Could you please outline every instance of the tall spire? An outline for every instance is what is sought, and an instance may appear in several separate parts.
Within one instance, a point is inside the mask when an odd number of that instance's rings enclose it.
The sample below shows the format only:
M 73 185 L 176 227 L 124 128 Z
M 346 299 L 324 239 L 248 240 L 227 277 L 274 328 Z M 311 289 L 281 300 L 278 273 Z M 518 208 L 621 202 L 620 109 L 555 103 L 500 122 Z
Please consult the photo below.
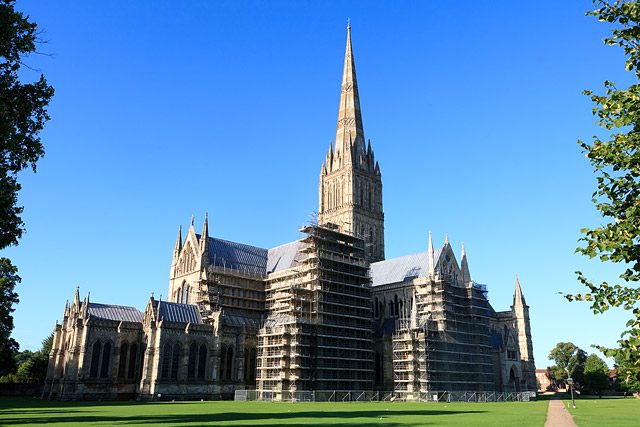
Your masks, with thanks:
M 344 63 L 337 127 L 335 143 L 335 153 L 342 152 L 345 163 L 351 161 L 351 147 L 349 143 L 350 136 L 355 149 L 364 149 L 364 135 L 360 107 L 354 59 L 351 40 L 351 29 L 350 24 L 347 27 L 347 39 Z
M 516 276 L 516 283 L 514 299 L 514 306 L 516 305 L 520 305 L 525 306 L 526 304 L 524 297 L 522 293 L 517 274 Z

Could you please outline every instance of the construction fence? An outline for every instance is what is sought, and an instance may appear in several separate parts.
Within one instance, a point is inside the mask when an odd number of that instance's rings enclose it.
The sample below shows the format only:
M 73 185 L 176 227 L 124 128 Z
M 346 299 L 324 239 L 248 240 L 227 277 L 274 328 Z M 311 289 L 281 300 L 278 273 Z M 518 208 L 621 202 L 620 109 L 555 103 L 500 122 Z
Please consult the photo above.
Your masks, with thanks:
M 433 402 L 496 402 L 517 401 L 526 402 L 536 400 L 537 392 L 488 392 L 434 391 L 427 392 L 405 393 L 374 391 L 273 391 L 235 390 L 235 401 L 261 401 L 294 402 L 385 402 L 408 401 Z

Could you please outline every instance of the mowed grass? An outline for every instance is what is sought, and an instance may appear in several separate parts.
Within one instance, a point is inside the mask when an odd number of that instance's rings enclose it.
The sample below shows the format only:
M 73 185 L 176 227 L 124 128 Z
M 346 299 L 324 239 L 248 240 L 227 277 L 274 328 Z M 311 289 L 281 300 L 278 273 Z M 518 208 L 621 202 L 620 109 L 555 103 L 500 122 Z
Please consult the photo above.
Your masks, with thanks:
M 632 426 L 636 427 L 640 426 L 640 401 L 630 397 L 625 399 L 620 397 L 599 399 L 595 397 L 593 398 L 581 398 L 575 400 L 576 408 L 571 408 L 571 400 L 562 400 L 573 417 L 574 421 L 579 427 L 624 426 Z
M 365 403 L 287 403 L 218 401 L 214 402 L 171 402 L 149 403 L 127 402 L 62 402 L 20 398 L 0 398 L 0 426 L 22 426 L 39 424 L 72 426 L 103 425 L 147 425 L 151 424 L 181 426 L 198 425 L 256 425 L 269 426 L 292 425 L 322 425 L 343 426 L 366 425 L 406 426 L 544 426 L 549 401 L 484 403 L 430 403 L 406 402 L 384 403 L 377 402 Z

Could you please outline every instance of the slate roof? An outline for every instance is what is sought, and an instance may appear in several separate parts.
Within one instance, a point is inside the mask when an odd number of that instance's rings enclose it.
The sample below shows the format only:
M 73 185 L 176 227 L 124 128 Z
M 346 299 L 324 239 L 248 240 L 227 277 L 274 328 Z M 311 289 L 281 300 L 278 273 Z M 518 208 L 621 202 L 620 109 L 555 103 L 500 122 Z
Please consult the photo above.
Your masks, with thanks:
M 266 268 L 267 273 L 272 273 L 285 270 L 292 267 L 298 251 L 303 245 L 303 243 L 299 241 L 295 241 L 284 245 L 273 248 L 268 250 L 268 258 Z
M 268 251 L 265 249 L 226 240 L 209 237 L 209 255 L 210 263 L 215 266 L 228 268 L 244 272 L 264 275 L 266 271 L 267 259 L 267 255 Z M 200 235 L 196 234 L 197 239 L 200 240 Z
M 159 319 L 170 322 L 183 323 L 203 324 L 204 323 L 201 317 L 197 306 L 193 305 L 176 303 L 164 301 L 154 301 L 154 310 L 156 311 L 158 320 Z M 160 312 L 157 314 L 158 302 L 160 305 Z
M 397 258 L 377 262 L 371 264 L 371 268 L 372 286 L 379 286 L 392 283 L 397 283 L 421 277 L 427 277 L 429 269 L 429 261 L 428 252 L 422 252 Z M 440 248 L 434 250 L 434 260 L 438 260 L 442 249 Z
M 228 268 L 244 272 L 263 275 L 284 270 L 293 266 L 298 251 L 303 244 L 299 241 L 292 242 L 268 250 L 261 248 L 244 244 L 211 237 L 209 237 L 209 260 L 211 265 Z M 196 238 L 200 240 L 200 235 L 196 233 Z
M 118 321 L 138 322 L 142 322 L 143 313 L 135 307 L 122 306 L 93 303 L 89 302 L 87 312 L 91 317 L 95 318 Z

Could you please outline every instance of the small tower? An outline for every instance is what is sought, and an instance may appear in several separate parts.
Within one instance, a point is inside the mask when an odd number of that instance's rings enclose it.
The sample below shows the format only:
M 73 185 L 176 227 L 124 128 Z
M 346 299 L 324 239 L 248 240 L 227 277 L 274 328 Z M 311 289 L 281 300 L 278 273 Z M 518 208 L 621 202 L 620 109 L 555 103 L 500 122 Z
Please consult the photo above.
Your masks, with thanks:
M 514 298 L 514 302 L 511 307 L 514 320 L 514 325 L 518 335 L 518 341 L 523 369 L 523 381 L 525 381 L 526 389 L 536 391 L 535 363 L 533 353 L 533 349 L 529 313 L 529 307 L 525 301 L 517 275 L 516 276 L 516 282 Z

